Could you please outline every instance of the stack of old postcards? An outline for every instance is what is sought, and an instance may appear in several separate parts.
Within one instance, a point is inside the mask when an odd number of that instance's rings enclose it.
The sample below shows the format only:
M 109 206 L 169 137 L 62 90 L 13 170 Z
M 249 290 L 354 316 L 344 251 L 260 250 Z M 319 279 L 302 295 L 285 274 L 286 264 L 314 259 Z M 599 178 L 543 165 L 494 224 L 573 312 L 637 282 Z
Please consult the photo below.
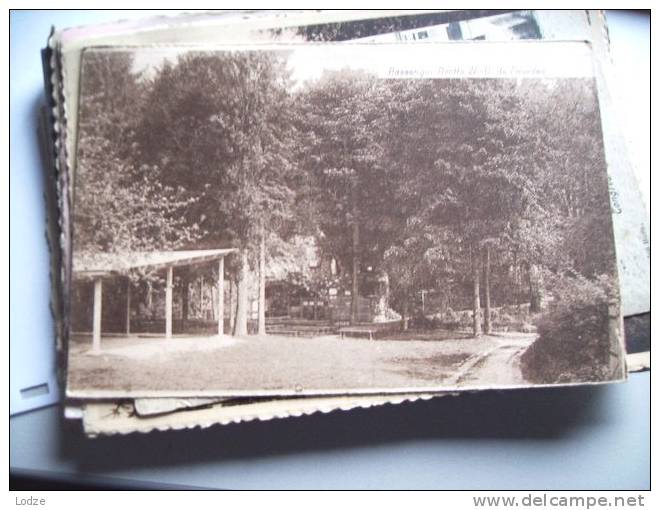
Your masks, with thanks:
M 357 12 L 290 11 L 286 12 L 198 12 L 53 31 L 43 54 L 48 104 L 43 113 L 43 132 L 56 188 L 53 197 L 54 298 L 66 417 L 81 420 L 88 435 L 119 434 L 263 420 L 433 398 L 465 391 L 621 382 L 630 370 L 648 367 L 649 287 L 648 221 L 609 86 L 612 74 L 606 20 L 601 11 L 437 11 Z

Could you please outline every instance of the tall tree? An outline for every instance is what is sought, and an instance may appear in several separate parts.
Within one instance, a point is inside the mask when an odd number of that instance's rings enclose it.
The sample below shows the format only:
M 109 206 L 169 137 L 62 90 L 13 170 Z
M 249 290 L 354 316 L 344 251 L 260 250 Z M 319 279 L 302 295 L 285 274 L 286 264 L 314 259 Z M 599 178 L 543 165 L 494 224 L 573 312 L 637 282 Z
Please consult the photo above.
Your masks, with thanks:
M 237 308 L 234 332 L 238 335 L 247 334 L 247 277 L 250 258 L 263 269 L 266 257 L 266 244 L 269 235 L 286 236 L 293 220 L 291 210 L 295 195 L 290 186 L 296 174 L 291 159 L 293 141 L 288 76 L 283 55 L 276 52 L 240 51 L 213 54 L 205 53 L 189 53 L 180 57 L 175 64 L 165 64 L 153 78 L 150 95 L 142 116 L 144 120 L 140 128 L 140 149 L 142 157 L 156 165 L 163 182 L 193 192 L 199 201 L 185 213 L 189 222 L 197 222 L 207 233 L 202 242 L 209 246 L 230 243 L 242 251 L 234 262 L 237 279 Z M 264 293 L 260 292 L 260 316 L 264 314 Z M 260 320 L 260 332 L 264 332 L 264 321 Z
M 133 152 L 135 131 L 138 119 L 135 113 L 143 105 L 146 89 L 133 70 L 133 59 L 130 53 L 100 50 L 85 53 L 81 75 L 81 92 L 77 165 L 75 179 L 73 216 L 74 228 L 74 250 L 79 253 L 124 252 L 147 250 L 170 249 L 195 239 L 199 231 L 198 226 L 185 222 L 180 214 L 195 202 L 195 198 L 179 189 L 161 183 L 153 167 L 142 163 Z
M 345 70 L 328 72 L 299 93 L 299 103 L 303 109 L 300 128 L 305 137 L 303 160 L 310 177 L 307 199 L 312 205 L 320 232 L 319 243 L 324 251 L 336 257 L 342 267 L 351 268 L 351 322 L 357 322 L 360 290 L 360 270 L 373 256 L 375 233 L 379 226 L 378 216 L 388 205 L 386 195 L 380 192 L 385 184 L 382 163 L 383 150 L 379 142 L 380 121 L 383 110 L 383 99 L 377 79 L 364 73 Z
M 509 121 L 506 111 L 521 111 L 518 90 L 505 80 L 419 80 L 402 88 L 404 107 L 390 111 L 390 123 L 399 128 L 399 137 L 389 146 L 388 159 L 390 165 L 401 169 L 399 196 L 402 202 L 411 206 L 407 214 L 409 220 L 434 225 L 450 232 L 449 238 L 454 246 L 452 263 L 462 274 L 471 274 L 473 291 L 473 333 L 478 336 L 482 331 L 481 312 L 481 296 L 482 259 L 485 246 L 505 233 L 513 221 L 526 216 L 534 207 L 536 192 L 533 176 L 533 161 L 522 148 L 529 140 L 521 125 Z

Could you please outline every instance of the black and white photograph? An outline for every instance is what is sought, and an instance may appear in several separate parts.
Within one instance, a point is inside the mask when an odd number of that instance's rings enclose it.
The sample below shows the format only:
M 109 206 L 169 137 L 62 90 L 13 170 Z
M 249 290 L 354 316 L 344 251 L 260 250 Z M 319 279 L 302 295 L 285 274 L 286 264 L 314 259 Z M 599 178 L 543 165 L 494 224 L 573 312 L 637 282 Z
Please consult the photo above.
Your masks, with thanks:
M 279 9 L 257 4 L 246 10 L 218 3 L 189 10 L 176 5 L 73 9 L 8 9 L 8 237 L 8 408 L 9 497 L 14 505 L 89 507 L 99 490 L 136 501 L 164 489 L 171 506 L 178 491 L 185 505 L 198 493 L 206 506 L 222 504 L 221 491 L 297 491 L 317 501 L 312 491 L 419 491 L 450 508 L 518 506 L 651 506 L 651 205 L 650 10 L 548 9 L 402 9 L 383 3 L 323 7 L 305 4 Z M 272 496 L 254 500 L 272 506 Z
M 269 396 L 464 390 L 610 382 L 626 379 L 611 208 L 598 93 L 588 46 L 583 43 L 510 43 L 506 53 L 498 43 L 467 43 L 421 45 L 351 44 L 208 47 L 87 48 L 82 55 L 72 210 L 72 276 L 66 395 L 72 397 Z

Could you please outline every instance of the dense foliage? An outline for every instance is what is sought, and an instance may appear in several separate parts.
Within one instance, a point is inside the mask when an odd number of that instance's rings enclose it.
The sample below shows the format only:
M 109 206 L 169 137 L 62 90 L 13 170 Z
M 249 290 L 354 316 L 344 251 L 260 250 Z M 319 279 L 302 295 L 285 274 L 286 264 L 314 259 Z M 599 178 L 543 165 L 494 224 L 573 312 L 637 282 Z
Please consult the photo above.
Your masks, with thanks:
M 74 245 L 77 252 L 118 252 L 173 248 L 183 246 L 198 239 L 198 225 L 185 219 L 184 213 L 197 201 L 197 197 L 185 189 L 160 180 L 157 167 L 140 158 L 136 150 L 136 128 L 140 118 L 134 114 L 141 108 L 148 91 L 132 72 L 132 56 L 127 52 L 97 52 L 85 59 L 81 87 L 87 93 L 81 102 L 74 198 Z
M 611 280 L 604 278 L 589 280 L 582 278 L 562 278 L 553 288 L 553 296 L 555 300 L 537 323 L 539 337 L 523 355 L 521 361 L 523 374 L 530 382 L 541 383 L 568 383 L 580 381 L 600 381 L 608 378 L 610 374 L 616 372 L 611 363 L 621 364 L 622 360 L 615 357 L 617 351 L 611 343 L 617 341 L 618 335 L 608 335 L 611 320 L 615 331 L 618 318 L 615 305 L 610 303 L 613 292 Z
M 247 282 L 251 270 L 258 273 L 262 313 L 268 262 L 279 261 L 276 278 L 300 285 L 319 295 L 330 285 L 350 281 L 354 321 L 357 317 L 357 298 L 363 291 L 363 274 L 386 273 L 390 288 L 390 305 L 405 318 L 417 316 L 415 323 L 427 323 L 428 312 L 418 310 L 421 291 L 445 296 L 436 322 L 466 326 L 461 310 L 471 309 L 470 324 L 474 335 L 517 320 L 494 308 L 525 305 L 530 318 L 537 317 L 540 339 L 526 356 L 526 365 L 541 381 L 565 380 L 575 367 L 602 360 L 609 325 L 602 309 L 610 300 L 603 278 L 614 275 L 614 257 L 606 176 L 597 99 L 593 82 L 585 79 L 538 79 L 384 80 L 353 70 L 330 71 L 304 84 L 292 82 L 285 52 L 188 52 L 138 74 L 129 53 L 96 51 L 84 60 L 74 212 L 76 251 L 105 252 L 234 246 L 242 252 L 227 265 L 228 277 L 238 285 L 237 334 L 245 334 Z M 306 246 L 311 242 L 323 258 L 332 258 L 339 271 L 331 277 L 310 272 Z M 557 365 L 541 368 L 539 362 L 552 352 Z

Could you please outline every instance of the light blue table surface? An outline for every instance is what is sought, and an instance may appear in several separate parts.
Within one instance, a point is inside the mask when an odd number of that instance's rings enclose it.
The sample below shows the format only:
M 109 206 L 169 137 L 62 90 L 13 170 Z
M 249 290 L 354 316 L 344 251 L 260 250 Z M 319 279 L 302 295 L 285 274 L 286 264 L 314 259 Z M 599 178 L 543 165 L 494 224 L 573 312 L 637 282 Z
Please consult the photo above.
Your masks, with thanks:
M 626 384 L 584 388 L 491 392 L 367 410 L 171 433 L 86 440 L 76 424 L 62 420 L 60 407 L 50 406 L 10 418 L 10 465 L 15 471 L 28 470 L 55 476 L 88 476 L 119 479 L 126 483 L 166 484 L 226 488 L 330 488 L 645 489 L 650 487 L 650 373 L 633 374 Z M 11 346 L 22 346 L 11 351 L 12 381 L 23 387 L 43 383 L 33 375 L 52 372 L 52 321 L 49 310 L 49 260 L 46 240 L 42 169 L 36 138 L 36 114 L 43 92 L 39 51 L 44 44 L 51 25 L 62 27 L 118 18 L 117 12 L 34 12 L 24 11 L 11 14 L 10 191 L 10 290 Z M 649 18 L 643 15 L 618 12 L 608 14 L 612 42 L 641 48 L 633 57 L 648 63 Z M 138 11 L 118 17 L 141 16 Z M 26 358 L 25 352 L 35 352 L 34 357 Z

